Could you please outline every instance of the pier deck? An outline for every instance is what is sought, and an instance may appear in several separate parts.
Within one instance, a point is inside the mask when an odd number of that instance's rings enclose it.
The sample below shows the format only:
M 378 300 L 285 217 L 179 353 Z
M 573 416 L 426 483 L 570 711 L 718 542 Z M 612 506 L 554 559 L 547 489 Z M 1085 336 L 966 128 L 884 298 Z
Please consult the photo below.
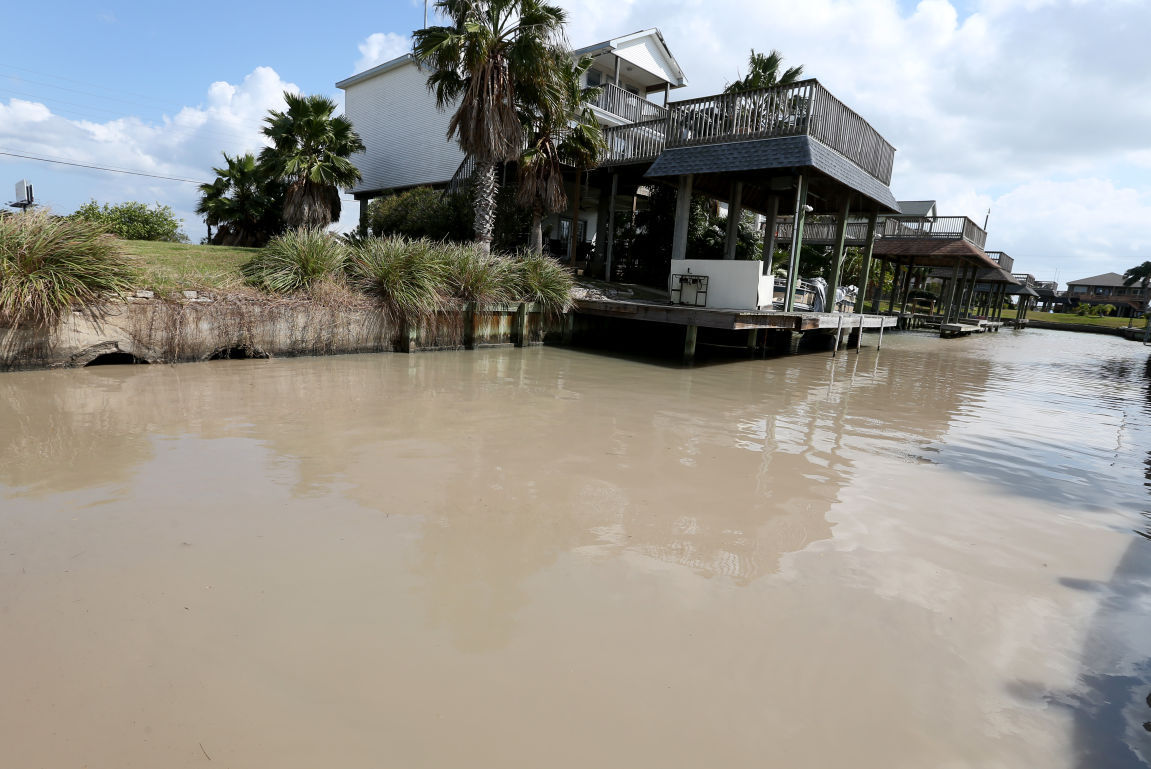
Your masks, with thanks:
M 683 326 L 735 330 L 775 329 L 799 332 L 842 329 L 846 331 L 858 329 L 861 321 L 861 315 L 846 313 L 783 312 L 764 310 L 749 310 L 693 307 L 645 300 L 581 299 L 574 302 L 575 311 L 581 314 L 620 319 L 664 323 Z M 898 321 L 897 317 L 865 314 L 862 318 L 863 329 L 895 328 Z

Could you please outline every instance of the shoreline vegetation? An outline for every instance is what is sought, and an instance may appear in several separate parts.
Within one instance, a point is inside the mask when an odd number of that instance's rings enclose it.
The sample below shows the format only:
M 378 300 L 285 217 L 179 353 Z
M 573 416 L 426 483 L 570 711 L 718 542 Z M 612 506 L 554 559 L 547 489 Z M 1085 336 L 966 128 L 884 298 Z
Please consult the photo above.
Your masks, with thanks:
M 317 228 L 298 228 L 271 239 L 265 248 L 202 246 L 156 241 L 126 241 L 107 234 L 96 223 L 53 216 L 45 210 L 0 218 L 0 324 L 51 328 L 70 311 L 93 307 L 143 291 L 162 299 L 179 299 L 185 291 L 209 291 L 217 295 L 238 294 L 250 300 L 283 297 L 362 305 L 373 302 L 386 312 L 410 321 L 462 307 L 465 303 L 494 304 L 527 302 L 554 316 L 570 309 L 574 280 L 570 272 L 551 257 L 525 252 L 515 254 L 483 253 L 478 246 L 400 237 L 342 237 Z

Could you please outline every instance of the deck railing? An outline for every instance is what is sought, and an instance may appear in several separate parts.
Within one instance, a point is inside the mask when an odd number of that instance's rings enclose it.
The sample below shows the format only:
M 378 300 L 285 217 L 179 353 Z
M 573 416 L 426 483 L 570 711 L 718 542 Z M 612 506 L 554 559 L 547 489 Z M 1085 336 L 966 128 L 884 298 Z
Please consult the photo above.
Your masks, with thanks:
M 967 217 L 889 217 L 883 220 L 882 225 L 877 232 L 877 237 L 892 239 L 939 239 L 966 240 L 982 250 L 986 243 L 986 232 Z
M 599 97 L 593 101 L 592 105 L 633 123 L 665 119 L 669 111 L 664 107 L 651 102 L 616 85 L 608 83 L 601 86 L 601 91 Z
M 605 164 L 629 162 L 656 156 L 666 148 L 727 143 L 782 137 L 807 135 L 838 151 L 868 173 L 885 184 L 890 182 L 895 149 L 861 117 L 833 96 L 814 79 L 737 94 L 724 94 L 676 102 L 669 105 L 663 130 L 654 129 L 644 155 L 630 151 L 634 126 L 609 127 L 604 132 L 613 150 Z M 617 136 L 623 138 L 619 144 L 628 151 L 621 156 L 614 153 Z
M 1003 252 L 997 251 L 987 251 L 986 255 L 1002 269 L 1008 272 L 1010 272 L 1013 267 L 1013 258 Z
M 838 226 L 834 216 L 806 217 L 804 225 L 804 242 L 812 244 L 832 244 L 836 242 Z M 849 221 L 846 228 L 846 243 L 851 244 L 858 244 L 864 242 L 867 235 L 868 223 L 864 221 Z M 776 243 L 786 243 L 791 241 L 793 237 L 794 225 L 791 217 L 777 219 L 776 234 Z
M 986 232 L 967 217 L 888 217 L 877 221 L 876 239 L 941 240 L 966 240 L 982 250 L 986 241 Z M 834 216 L 819 215 L 806 217 L 804 224 L 803 241 L 812 245 L 835 244 L 838 224 Z M 861 219 L 848 219 L 845 242 L 849 245 L 862 245 L 866 240 L 868 223 Z M 778 218 L 776 226 L 776 239 L 779 244 L 792 241 L 794 229 L 792 216 Z M 1011 257 L 1001 254 L 1009 261 L 1006 269 L 1010 269 Z M 989 257 L 995 254 L 1002 252 L 988 252 Z

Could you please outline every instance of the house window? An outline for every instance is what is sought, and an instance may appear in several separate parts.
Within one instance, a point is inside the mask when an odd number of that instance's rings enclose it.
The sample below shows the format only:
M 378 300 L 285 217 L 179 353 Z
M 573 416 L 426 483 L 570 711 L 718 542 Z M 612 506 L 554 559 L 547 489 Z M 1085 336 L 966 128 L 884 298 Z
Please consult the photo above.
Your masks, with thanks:
M 1095 287 L 1094 292 L 1095 296 L 1106 296 L 1111 294 L 1108 288 L 1102 287 Z
M 570 217 L 564 217 L 560 219 L 560 239 L 564 242 L 568 242 L 570 238 L 571 226 L 571 221 Z M 578 237 L 579 242 L 586 242 L 586 236 L 587 222 L 581 219 L 579 222 Z
M 1087 286 L 1081 285 L 1074 285 L 1071 287 L 1073 293 L 1078 294 L 1082 294 L 1087 293 Z
M 587 85 L 590 87 L 597 87 L 603 84 L 603 73 L 595 69 L 589 69 L 587 72 Z

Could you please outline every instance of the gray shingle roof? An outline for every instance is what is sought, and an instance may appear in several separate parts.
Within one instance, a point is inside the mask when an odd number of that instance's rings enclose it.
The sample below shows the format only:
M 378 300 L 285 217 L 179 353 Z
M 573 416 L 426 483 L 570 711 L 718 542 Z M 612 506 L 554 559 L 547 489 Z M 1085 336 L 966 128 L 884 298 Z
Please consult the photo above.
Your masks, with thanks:
M 925 200 L 921 201 L 898 201 L 898 205 L 903 215 L 910 216 L 921 217 L 928 216 L 936 205 L 936 201 L 932 200 Z
M 1119 287 L 1123 285 L 1123 278 L 1121 274 L 1110 272 L 1095 276 L 1068 282 L 1068 286 L 1073 285 L 1101 286 L 1110 287 Z
M 839 153 L 809 136 L 794 136 L 666 149 L 656 160 L 645 175 L 652 178 L 673 177 L 688 174 L 725 173 L 797 167 L 811 167 L 849 187 L 894 212 L 899 212 L 898 204 L 889 188 Z

